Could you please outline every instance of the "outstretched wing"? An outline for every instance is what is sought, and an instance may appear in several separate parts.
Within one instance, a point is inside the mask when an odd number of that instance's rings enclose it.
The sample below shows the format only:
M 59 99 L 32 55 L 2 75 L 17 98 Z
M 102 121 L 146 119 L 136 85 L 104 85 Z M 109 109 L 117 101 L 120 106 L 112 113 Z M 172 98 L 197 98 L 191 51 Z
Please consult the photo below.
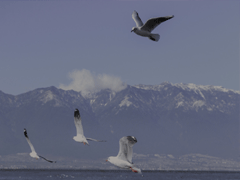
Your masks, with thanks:
M 130 163 L 132 163 L 132 155 L 133 151 L 132 149 L 133 145 L 137 142 L 137 139 L 133 136 L 125 136 L 127 137 L 122 137 L 119 141 L 119 152 L 117 156 L 118 158 L 129 162 Z
M 139 16 L 137 12 L 135 10 L 132 14 L 132 17 L 135 22 L 137 27 L 141 27 L 143 25 L 142 21 Z
M 86 138 L 87 140 L 100 142 L 106 142 L 106 140 L 98 140 L 91 138 Z
M 77 108 L 74 112 L 74 121 L 76 128 L 77 134 L 84 135 L 83 130 L 81 119 L 81 117 L 78 109 Z
M 156 28 L 157 26 L 163 22 L 168 20 L 174 17 L 173 15 L 171 16 L 167 16 L 163 17 L 153 18 L 149 19 L 141 28 L 141 30 L 149 31 L 150 32 Z
M 24 136 L 25 136 L 28 143 L 31 149 L 31 151 L 36 153 L 36 152 L 31 142 L 30 141 L 30 140 L 27 134 L 27 130 L 25 128 L 24 130 Z
M 45 158 L 39 155 L 38 154 L 39 157 L 51 163 L 56 163 L 56 161 L 52 161 Z

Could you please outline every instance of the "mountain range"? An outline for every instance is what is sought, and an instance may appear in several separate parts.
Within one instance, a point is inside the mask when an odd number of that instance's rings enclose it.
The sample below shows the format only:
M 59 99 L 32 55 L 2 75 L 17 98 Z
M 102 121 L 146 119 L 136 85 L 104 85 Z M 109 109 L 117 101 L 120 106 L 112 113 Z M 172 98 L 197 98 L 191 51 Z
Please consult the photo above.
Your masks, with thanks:
M 18 95 L 11 95 L 0 91 L 0 155 L 7 155 L 21 153 L 30 153 L 30 149 L 23 134 L 23 129 L 26 128 L 30 139 L 37 153 L 45 157 L 66 157 L 84 159 L 107 158 L 108 156 L 117 155 L 119 148 L 119 140 L 121 137 L 131 135 L 136 137 L 138 142 L 134 145 L 133 149 L 134 153 L 141 154 L 171 154 L 174 156 L 180 156 L 193 153 L 219 157 L 224 158 L 235 158 L 239 156 L 239 103 L 240 91 L 236 91 L 217 86 L 206 86 L 191 84 L 173 84 L 168 82 L 164 82 L 159 85 L 142 85 L 128 86 L 124 89 L 118 92 L 106 89 L 94 93 L 84 94 L 71 90 L 64 90 L 53 87 L 40 88 Z M 85 136 L 93 138 L 106 140 L 107 142 L 90 142 L 90 146 L 85 146 L 81 143 L 77 143 L 72 139 L 76 132 L 73 117 L 75 108 L 79 109 L 82 118 L 82 122 Z

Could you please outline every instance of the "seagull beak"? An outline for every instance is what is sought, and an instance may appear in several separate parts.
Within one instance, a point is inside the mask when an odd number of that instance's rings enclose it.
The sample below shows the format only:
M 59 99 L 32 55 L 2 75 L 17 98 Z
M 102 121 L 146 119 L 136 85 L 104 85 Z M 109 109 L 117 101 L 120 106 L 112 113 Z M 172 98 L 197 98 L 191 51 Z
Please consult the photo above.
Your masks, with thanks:
M 105 161 L 108 162 L 108 160 Z

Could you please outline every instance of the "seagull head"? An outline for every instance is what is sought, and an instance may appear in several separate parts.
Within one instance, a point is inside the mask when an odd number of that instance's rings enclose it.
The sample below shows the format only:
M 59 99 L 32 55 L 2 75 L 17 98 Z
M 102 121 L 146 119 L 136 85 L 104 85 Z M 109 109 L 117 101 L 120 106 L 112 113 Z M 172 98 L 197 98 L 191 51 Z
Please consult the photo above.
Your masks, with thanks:
M 137 27 L 133 27 L 131 31 L 131 32 L 134 31 L 134 33 L 137 29 Z
M 107 162 L 111 162 L 112 158 L 112 156 L 108 157 L 109 158 L 105 161 Z

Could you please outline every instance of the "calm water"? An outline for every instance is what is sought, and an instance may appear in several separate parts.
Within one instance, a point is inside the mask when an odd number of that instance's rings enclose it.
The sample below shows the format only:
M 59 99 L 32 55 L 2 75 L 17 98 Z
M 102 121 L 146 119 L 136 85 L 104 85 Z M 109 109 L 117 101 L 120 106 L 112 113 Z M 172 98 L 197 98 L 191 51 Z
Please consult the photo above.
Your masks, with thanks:
M 28 180 L 46 180 L 67 179 L 71 179 L 94 180 L 101 180 L 124 179 L 128 179 L 135 180 L 139 179 L 154 180 L 174 180 L 178 179 L 185 180 L 240 180 L 240 172 L 205 172 L 189 171 L 185 172 L 177 171 L 143 171 L 144 178 L 138 174 L 133 173 L 130 171 L 113 171 L 103 170 L 99 171 L 89 170 L 86 171 L 82 170 L 0 170 L 0 179 L 9 180 L 17 179 Z

